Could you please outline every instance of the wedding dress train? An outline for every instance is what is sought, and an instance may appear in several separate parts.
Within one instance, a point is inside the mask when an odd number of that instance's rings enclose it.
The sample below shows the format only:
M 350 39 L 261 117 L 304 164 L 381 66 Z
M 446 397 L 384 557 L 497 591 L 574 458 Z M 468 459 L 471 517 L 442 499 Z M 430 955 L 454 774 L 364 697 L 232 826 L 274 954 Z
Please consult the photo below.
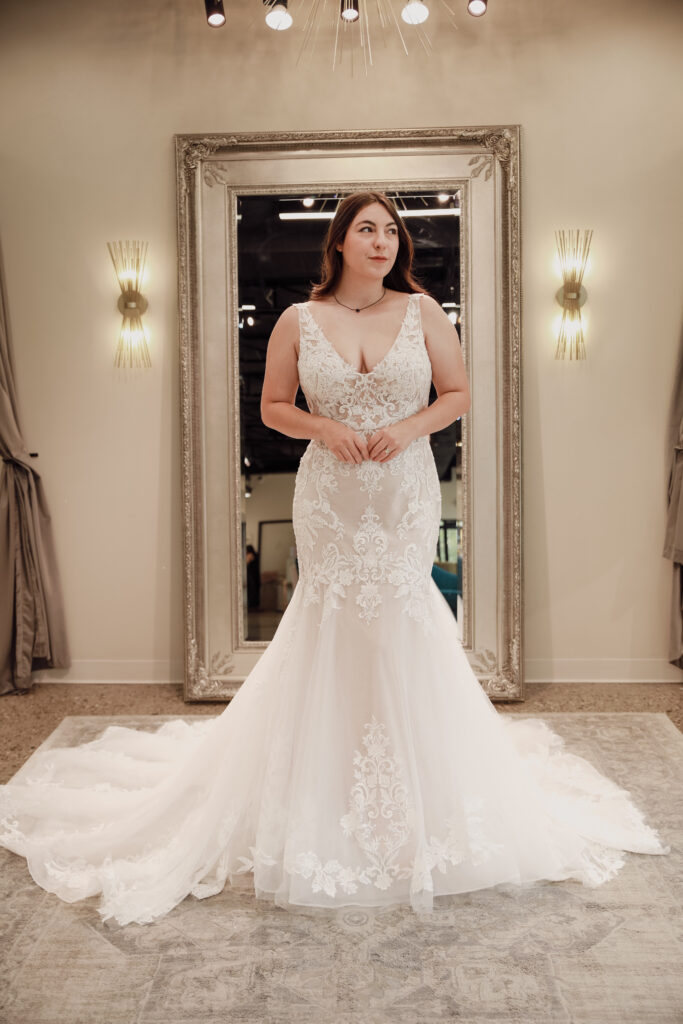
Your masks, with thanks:
M 170 721 L 153 733 L 112 725 L 90 744 L 40 752 L 16 781 L 0 787 L 0 843 L 25 858 L 35 882 L 69 902 L 100 894 L 99 913 L 120 923 L 149 922 L 168 912 L 189 894 L 202 898 L 219 892 L 228 881 L 284 906 L 385 905 L 406 902 L 419 911 L 431 910 L 434 897 L 504 884 L 522 885 L 570 879 L 595 887 L 612 878 L 625 862 L 622 851 L 658 855 L 670 852 L 625 791 L 582 758 L 565 750 L 563 741 L 540 720 L 519 720 L 498 713 L 470 669 L 451 610 L 430 576 L 440 521 L 440 485 L 428 440 L 421 436 L 390 462 L 340 463 L 320 441 L 309 442 L 296 477 L 293 511 L 300 579 L 273 639 L 231 703 L 211 721 Z M 422 335 L 419 295 L 412 295 L 393 348 L 368 374 L 356 370 L 341 357 L 320 329 L 307 302 L 300 305 L 299 379 L 311 411 L 346 423 L 368 437 L 379 427 L 412 415 L 428 403 L 432 370 Z

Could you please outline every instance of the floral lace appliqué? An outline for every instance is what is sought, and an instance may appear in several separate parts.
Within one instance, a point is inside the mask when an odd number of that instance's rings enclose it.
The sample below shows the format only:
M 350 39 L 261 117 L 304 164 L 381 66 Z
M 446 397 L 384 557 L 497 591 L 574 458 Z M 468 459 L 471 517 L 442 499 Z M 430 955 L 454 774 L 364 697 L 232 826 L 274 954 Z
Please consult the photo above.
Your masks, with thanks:
M 415 857 L 401 859 L 401 853 L 415 834 L 415 812 L 401 758 L 391 750 L 386 727 L 374 717 L 366 724 L 362 740 L 364 751 L 355 750 L 353 761 L 354 782 L 351 788 L 347 813 L 340 818 L 340 825 L 344 836 L 353 838 L 363 855 L 361 866 L 342 865 L 338 859 L 323 861 L 313 849 L 299 853 L 288 870 L 310 880 L 312 892 L 324 892 L 330 897 L 336 897 L 338 887 L 346 894 L 357 893 L 359 886 L 372 886 L 380 890 L 387 890 L 397 881 L 410 878 L 412 891 L 432 891 L 432 872 L 435 868 L 445 874 L 448 865 L 456 865 L 467 858 L 466 850 L 458 841 L 455 821 L 446 821 L 446 834 L 439 838 L 432 836 L 418 851 Z
M 428 439 L 422 435 L 390 462 L 345 463 L 337 459 L 320 440 L 311 442 L 302 458 L 296 479 L 294 497 L 294 524 L 304 605 L 321 605 L 321 622 L 350 600 L 361 620 L 368 624 L 376 621 L 389 598 L 392 612 L 397 598 L 404 613 L 421 624 L 427 634 L 433 629 L 428 593 L 441 513 L 440 485 Z M 341 358 L 320 329 L 306 303 L 299 305 L 300 327 L 299 378 L 311 412 L 345 423 L 368 439 L 378 428 L 406 418 L 428 405 L 432 369 L 423 339 L 418 294 L 409 298 L 403 323 L 393 346 L 370 373 L 361 373 Z

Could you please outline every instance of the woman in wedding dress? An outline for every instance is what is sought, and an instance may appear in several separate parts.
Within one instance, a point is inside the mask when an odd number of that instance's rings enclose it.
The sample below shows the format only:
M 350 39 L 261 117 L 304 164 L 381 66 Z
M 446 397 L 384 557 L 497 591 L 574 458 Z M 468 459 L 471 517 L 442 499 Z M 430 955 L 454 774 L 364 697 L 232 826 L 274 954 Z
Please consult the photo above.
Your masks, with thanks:
M 410 904 L 417 911 L 431 911 L 434 897 L 499 885 L 521 886 L 569 879 L 594 887 L 612 878 L 625 862 L 623 851 L 645 854 L 669 853 L 626 792 L 565 746 L 541 720 L 520 721 L 498 713 L 480 686 L 459 641 L 455 617 L 430 576 L 440 523 L 440 487 L 428 435 L 468 412 L 470 397 L 457 334 L 437 302 L 420 292 L 411 274 L 412 244 L 390 200 L 370 191 L 349 196 L 339 206 L 325 245 L 322 280 L 310 299 L 284 311 L 269 342 L 262 400 L 263 422 L 290 437 L 310 439 L 296 475 L 293 513 L 300 577 L 274 638 L 223 713 L 207 722 L 171 721 L 152 733 L 110 725 L 95 742 L 39 753 L 14 781 L 0 788 L 0 843 L 25 858 L 35 882 L 68 902 L 100 894 L 99 914 L 121 923 L 154 921 L 190 894 L 200 898 L 219 893 L 228 882 L 285 907 Z M 300 385 L 310 412 L 294 407 Z M 432 380 L 439 398 L 427 405 Z

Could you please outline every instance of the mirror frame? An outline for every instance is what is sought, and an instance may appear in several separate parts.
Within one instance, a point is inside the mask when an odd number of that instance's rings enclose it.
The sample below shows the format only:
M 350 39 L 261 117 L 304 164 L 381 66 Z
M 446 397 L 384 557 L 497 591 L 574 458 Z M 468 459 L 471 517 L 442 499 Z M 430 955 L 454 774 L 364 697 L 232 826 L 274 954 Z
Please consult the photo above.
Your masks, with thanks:
M 364 186 L 384 190 L 456 188 L 461 192 L 461 342 L 472 393 L 472 410 L 462 419 L 463 529 L 463 647 L 482 686 L 491 699 L 524 700 L 522 641 L 521 313 L 520 125 L 378 131 L 175 135 L 176 147 L 184 593 L 185 701 L 226 700 L 234 695 L 269 643 L 245 640 L 242 610 L 243 571 L 242 560 L 241 460 L 237 270 L 237 195 L 296 194 L 313 190 L 345 193 Z

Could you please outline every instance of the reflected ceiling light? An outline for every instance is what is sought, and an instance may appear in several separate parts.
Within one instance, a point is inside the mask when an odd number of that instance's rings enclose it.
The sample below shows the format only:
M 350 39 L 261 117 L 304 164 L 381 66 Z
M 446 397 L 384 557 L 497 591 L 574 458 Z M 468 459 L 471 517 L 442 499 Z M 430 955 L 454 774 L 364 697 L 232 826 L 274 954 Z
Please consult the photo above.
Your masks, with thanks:
M 450 198 L 449 194 L 443 193 L 439 193 L 437 197 L 437 198 L 440 203 L 444 203 L 448 201 Z
M 255 322 L 254 317 L 250 316 L 246 317 L 246 322 L 248 326 L 253 326 Z
M 302 199 L 303 206 L 309 208 L 313 206 L 315 202 L 314 198 L 309 196 Z
M 359 18 L 359 0 L 341 0 L 341 8 L 340 15 L 343 20 L 347 22 L 356 22 Z
M 425 3 L 420 0 L 411 0 L 402 8 L 401 15 L 403 21 L 410 25 L 418 25 L 426 21 L 429 16 L 429 10 Z
M 486 13 L 487 7 L 487 0 L 469 0 L 467 8 L 469 14 L 473 16 L 478 17 Z
M 277 3 L 272 0 L 263 0 L 264 4 L 268 9 L 265 19 L 267 25 L 272 29 L 278 31 L 286 30 L 291 27 L 293 20 L 287 9 L 288 0 L 277 0 Z
M 459 319 L 458 314 L 454 311 L 450 311 L 447 315 L 449 320 L 455 325 L 457 324 Z
M 419 209 L 398 209 L 398 214 L 401 218 L 412 217 L 425 217 L 429 218 L 446 216 L 459 217 L 461 213 L 460 208 L 449 208 Z M 332 220 L 335 215 L 335 211 L 303 211 L 299 212 L 280 212 L 278 216 L 282 221 L 291 220 Z
M 212 27 L 220 27 L 224 25 L 226 20 L 224 12 L 223 0 L 205 0 L 205 5 L 208 24 Z

